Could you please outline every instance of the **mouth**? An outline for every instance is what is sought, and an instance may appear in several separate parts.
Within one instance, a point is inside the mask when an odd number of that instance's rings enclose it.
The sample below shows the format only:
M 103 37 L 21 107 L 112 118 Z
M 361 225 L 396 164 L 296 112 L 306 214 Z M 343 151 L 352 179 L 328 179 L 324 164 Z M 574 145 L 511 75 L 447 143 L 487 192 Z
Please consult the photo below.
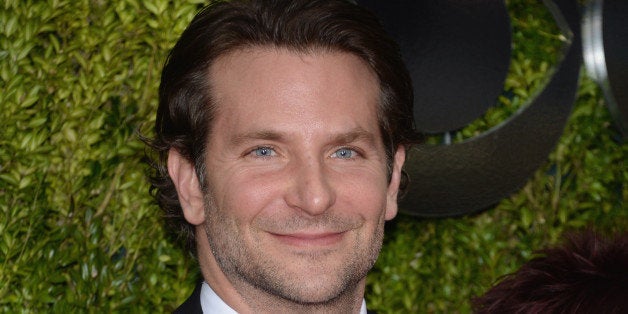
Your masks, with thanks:
M 333 246 L 341 241 L 346 232 L 301 232 L 285 234 L 271 233 L 271 235 L 281 243 L 298 248 L 316 248 Z

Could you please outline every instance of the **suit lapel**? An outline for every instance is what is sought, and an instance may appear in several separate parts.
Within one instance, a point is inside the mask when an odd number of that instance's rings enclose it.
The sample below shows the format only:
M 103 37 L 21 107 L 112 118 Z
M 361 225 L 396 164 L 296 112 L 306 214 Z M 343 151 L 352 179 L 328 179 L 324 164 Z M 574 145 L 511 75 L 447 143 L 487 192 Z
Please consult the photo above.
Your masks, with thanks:
M 176 314 L 201 314 L 203 313 L 200 300 L 202 282 L 196 285 L 196 287 L 194 291 L 190 297 L 180 306 L 172 313 Z

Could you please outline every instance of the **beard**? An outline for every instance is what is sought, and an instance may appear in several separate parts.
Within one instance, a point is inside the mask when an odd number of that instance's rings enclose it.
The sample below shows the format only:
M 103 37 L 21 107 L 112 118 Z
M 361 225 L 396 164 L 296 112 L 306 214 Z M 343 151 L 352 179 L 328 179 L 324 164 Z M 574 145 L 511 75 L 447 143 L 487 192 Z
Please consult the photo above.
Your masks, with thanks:
M 348 217 L 328 212 L 316 217 L 305 217 L 296 213 L 285 215 L 274 215 L 256 218 L 250 225 L 240 225 L 229 212 L 233 208 L 217 208 L 210 191 L 204 194 L 204 206 L 206 220 L 205 231 L 213 255 L 221 270 L 244 298 L 247 294 L 242 292 L 251 289 L 272 296 L 276 302 L 313 306 L 323 306 L 349 299 L 353 300 L 358 293 L 363 293 L 364 278 L 373 266 L 381 249 L 384 231 L 384 220 L 382 216 L 374 229 L 361 228 L 363 221 L 354 217 Z M 258 230 L 267 230 L 287 232 L 294 232 L 309 228 L 321 228 L 325 230 L 349 230 L 352 235 L 341 250 L 290 251 L 284 248 L 273 246 L 264 235 L 255 237 L 245 231 Z M 277 256 L 277 249 L 281 255 Z

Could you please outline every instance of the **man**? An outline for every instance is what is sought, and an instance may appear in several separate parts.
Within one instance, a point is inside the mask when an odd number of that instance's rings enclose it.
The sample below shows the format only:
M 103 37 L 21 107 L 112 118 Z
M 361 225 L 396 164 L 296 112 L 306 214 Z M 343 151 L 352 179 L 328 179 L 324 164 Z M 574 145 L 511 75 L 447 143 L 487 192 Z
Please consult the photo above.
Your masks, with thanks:
M 382 244 L 384 222 L 397 214 L 397 197 L 404 180 L 402 170 L 407 146 L 416 139 L 413 124 L 411 83 L 396 46 L 386 35 L 374 16 L 360 7 L 343 0 L 271 0 L 235 1 L 212 4 L 196 16 L 171 52 L 162 74 L 155 140 L 150 143 L 160 156 L 152 182 L 159 203 L 171 224 L 197 254 L 204 281 L 177 312 L 244 313 L 286 313 L 290 312 L 365 313 L 364 292 L 366 275 L 375 262 Z

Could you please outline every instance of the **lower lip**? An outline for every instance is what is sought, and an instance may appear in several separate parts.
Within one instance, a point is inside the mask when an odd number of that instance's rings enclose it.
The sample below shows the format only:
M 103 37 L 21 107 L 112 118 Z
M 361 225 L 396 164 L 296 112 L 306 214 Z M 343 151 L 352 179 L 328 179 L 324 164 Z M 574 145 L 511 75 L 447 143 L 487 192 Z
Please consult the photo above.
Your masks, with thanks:
M 309 235 L 305 236 L 299 235 L 284 235 L 274 234 L 272 235 L 280 241 L 280 242 L 288 245 L 302 248 L 313 247 L 321 247 L 330 246 L 336 244 L 341 241 L 344 233 L 329 233 L 331 234 L 313 235 Z

